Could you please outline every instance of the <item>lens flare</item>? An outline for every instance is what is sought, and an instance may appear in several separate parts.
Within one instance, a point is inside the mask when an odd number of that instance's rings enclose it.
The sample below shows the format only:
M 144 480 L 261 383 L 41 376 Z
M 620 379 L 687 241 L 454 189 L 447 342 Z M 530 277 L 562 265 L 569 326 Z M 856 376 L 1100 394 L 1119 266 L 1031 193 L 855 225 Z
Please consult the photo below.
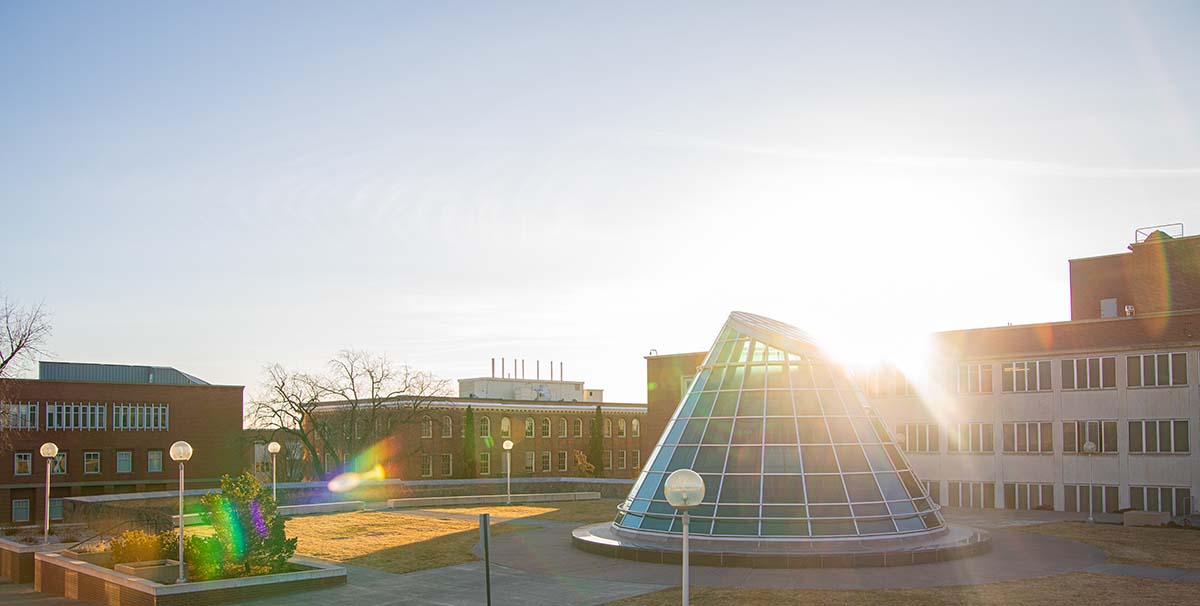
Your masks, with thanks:
M 356 489 L 364 480 L 380 480 L 385 478 L 384 470 L 380 464 L 376 464 L 370 471 L 364 473 L 348 472 L 343 473 L 330 480 L 328 484 L 328 488 L 331 492 L 340 493 L 346 492 Z

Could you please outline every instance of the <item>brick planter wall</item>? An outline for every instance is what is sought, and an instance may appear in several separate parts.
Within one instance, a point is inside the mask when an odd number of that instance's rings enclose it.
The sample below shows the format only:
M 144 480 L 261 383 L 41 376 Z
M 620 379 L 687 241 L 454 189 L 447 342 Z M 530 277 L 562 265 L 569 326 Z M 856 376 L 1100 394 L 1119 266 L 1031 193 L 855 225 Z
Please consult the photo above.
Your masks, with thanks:
M 69 544 L 35 545 L 29 545 L 0 538 L 0 577 L 5 578 L 14 583 L 29 583 L 34 580 L 35 566 L 34 554 L 39 552 L 58 551 L 68 548 Z

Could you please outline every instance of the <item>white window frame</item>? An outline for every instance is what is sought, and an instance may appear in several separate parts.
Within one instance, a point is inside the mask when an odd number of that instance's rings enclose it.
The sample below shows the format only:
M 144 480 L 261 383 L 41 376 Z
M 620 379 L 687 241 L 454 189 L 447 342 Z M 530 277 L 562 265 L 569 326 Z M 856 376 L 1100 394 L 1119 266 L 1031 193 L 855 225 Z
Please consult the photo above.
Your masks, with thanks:
M 500 428 L 501 438 L 511 438 L 511 421 L 509 417 L 506 416 L 501 418 Z
M 28 476 L 32 475 L 33 464 L 32 463 L 32 452 L 16 452 L 14 455 L 14 476 Z M 23 461 L 26 465 L 26 471 L 21 473 L 20 469 Z
M 86 475 L 94 475 L 102 473 L 102 459 L 100 451 L 84 451 L 83 458 L 83 473 Z M 89 464 L 89 460 L 95 461 L 95 471 L 88 471 Z
M 627 433 L 627 424 L 625 418 L 619 418 L 617 425 L 617 438 L 625 438 Z
M 118 450 L 116 453 L 116 473 L 133 473 L 133 452 L 130 450 Z M 121 469 L 122 455 L 125 455 L 127 465 L 127 469 L 123 470 Z
M 421 421 L 421 439 L 429 439 L 433 437 L 432 419 L 426 415 Z
M 1001 393 L 1024 393 L 1053 391 L 1053 385 L 1052 375 L 1053 369 L 1053 361 L 1048 359 L 1034 360 L 1006 361 L 1001 364 Z M 1011 379 L 1011 388 L 1007 385 Z
M 612 422 L 611 418 L 603 418 L 603 438 L 612 438 Z
M 1109 484 L 1079 484 L 1065 483 L 1063 491 L 1063 511 L 1072 512 L 1087 512 L 1088 508 L 1082 501 L 1080 495 L 1085 493 L 1094 494 L 1098 492 L 1100 497 L 1100 504 L 1093 503 L 1093 513 L 1103 513 L 1108 511 L 1108 497 L 1110 493 L 1116 498 L 1118 502 L 1113 504 L 1112 509 L 1116 511 L 1119 507 L 1119 485 Z M 1069 497 L 1073 487 L 1076 499 L 1072 505 Z
M 67 475 L 69 468 L 68 453 L 64 451 L 60 451 L 56 456 L 51 467 L 51 475 Z
M 989 362 L 979 362 L 977 363 L 963 363 L 959 365 L 957 374 L 958 386 L 958 394 L 992 394 L 994 390 L 993 364 Z
M 533 451 L 525 451 L 525 471 L 528 473 L 534 473 L 536 470 L 536 453 Z
M 626 469 L 627 459 L 627 451 L 622 449 L 622 450 L 617 451 L 617 469 L 622 470 Z
M 525 438 L 536 438 L 536 420 L 532 417 L 526 417 L 525 422 Z
M 1002 423 L 1002 434 L 1001 438 L 1002 452 L 1006 454 L 1054 454 L 1053 439 L 1053 421 L 1019 421 Z M 1042 449 L 1042 439 L 1048 435 L 1051 441 L 1049 449 Z M 1012 450 L 1008 448 L 1007 438 L 1009 430 L 1012 432 L 1013 439 Z
M 23 499 L 13 499 L 11 502 L 11 518 L 13 523 L 29 522 L 31 514 L 30 499 L 27 498 Z M 21 515 L 17 515 L 20 510 Z
M 904 436 L 904 442 L 903 450 L 907 453 L 940 453 L 940 437 L 941 433 L 939 425 L 932 423 L 906 423 L 897 426 L 897 436 Z
M 640 454 L 640 450 L 636 449 L 631 451 L 631 463 L 630 467 L 634 470 L 639 470 L 641 465 Z
M 573 421 L 573 436 L 576 438 L 583 438 L 583 423 L 582 419 L 576 418 Z
M 491 424 L 490 417 L 484 415 L 480 417 L 479 424 L 479 438 L 491 438 Z
M 1054 505 L 1054 483 L 1006 482 L 1002 484 L 1002 497 L 1004 508 L 1008 509 L 1007 491 L 1009 486 L 1013 487 L 1014 498 L 1012 510 L 1025 511 L 1032 511 L 1048 505 L 1053 509 Z M 1050 487 L 1050 498 L 1048 503 L 1045 498 L 1045 487 Z
M 550 438 L 552 435 L 552 423 L 549 417 L 544 417 L 541 421 L 541 436 L 544 438 Z
M 566 418 L 560 418 L 558 424 L 559 428 L 558 437 L 561 438 L 568 438 L 568 426 Z
M 1171 352 L 1158 352 L 1142 354 L 1130 354 L 1126 356 L 1127 374 L 1127 384 L 1130 389 L 1172 387 L 1188 387 L 1188 368 L 1189 360 L 1186 352 L 1173 351 Z M 1183 356 L 1183 361 L 1184 376 L 1182 382 L 1176 382 L 1175 366 L 1174 361 L 1176 356 Z M 1165 359 L 1168 376 L 1166 383 L 1158 383 L 1158 369 Z M 1154 359 L 1153 384 L 1146 382 L 1146 373 L 1148 366 L 1146 358 Z M 1138 360 L 1136 375 L 1130 371 L 1130 360 Z
M 636 418 L 631 420 L 631 436 L 635 438 L 640 438 L 640 420 Z
M 1189 419 L 1171 418 L 1169 419 L 1129 419 L 1129 453 L 1139 455 L 1143 454 L 1180 455 L 1190 455 L 1190 439 L 1191 431 Z M 1168 436 L 1171 442 L 1171 449 L 1163 449 L 1164 437 L 1162 429 L 1164 422 L 1169 429 Z M 1141 429 L 1139 445 L 1135 451 L 1135 423 Z M 1148 438 L 1152 432 L 1155 437 L 1155 450 L 1147 449 Z M 1178 435 L 1178 424 L 1183 424 L 1185 436 L 1180 439 Z M 1182 450 L 1178 446 L 1178 442 L 1182 442 Z
M 550 472 L 553 470 L 552 463 L 552 456 L 550 451 L 543 451 L 541 455 L 541 472 Z
M 613 469 L 612 465 L 613 461 L 613 454 L 612 450 L 603 450 L 603 471 L 605 471 Z
M 948 482 L 946 502 L 950 506 L 979 509 L 995 509 L 995 484 L 991 482 L 952 480 Z M 987 484 L 992 484 L 992 502 L 987 501 Z M 957 497 L 954 495 L 957 487 Z
M 420 472 L 422 477 L 433 477 L 433 456 L 430 454 L 423 454 L 421 461 L 421 470 Z
M 453 453 L 441 453 L 441 475 L 444 477 L 452 477 L 454 474 L 453 457 Z
M 169 404 L 142 404 L 114 404 L 113 409 L 113 429 L 124 431 L 165 431 L 169 429 Z
M 147 473 L 155 473 L 162 472 L 163 468 L 163 451 L 160 449 L 152 449 L 147 451 Z M 154 464 L 157 458 L 157 465 Z M 154 457 L 155 453 L 159 456 Z
M 1062 449 L 1065 454 L 1085 454 L 1081 447 L 1090 440 L 1097 445 L 1097 455 L 1109 455 L 1119 453 L 1119 425 L 1117 419 L 1091 419 L 1071 420 L 1063 420 L 1063 440 Z M 1105 425 L 1113 426 L 1112 434 L 1118 438 L 1112 443 L 1106 438 Z M 1068 431 L 1067 425 L 1074 424 L 1074 428 Z M 1069 432 L 1073 440 L 1068 439 Z
M 994 435 L 994 425 L 990 422 L 969 422 L 965 423 L 951 424 L 947 426 L 947 452 L 954 454 L 990 454 L 995 452 Z M 962 447 L 963 438 L 966 438 L 966 448 Z M 990 440 L 992 448 L 986 448 Z
M 39 403 L 23 402 L 3 403 L 4 413 L 0 417 L 0 428 L 6 429 L 29 430 L 37 430 L 39 423 Z
M 480 475 L 490 475 L 490 452 L 479 452 L 479 471 Z
M 49 504 L 50 520 L 63 520 L 63 497 L 51 497 L 49 500 Z
M 442 418 L 441 438 L 445 439 L 449 438 L 453 438 L 453 419 L 447 415 Z
M 1111 389 L 1116 389 L 1116 370 L 1117 364 L 1115 356 L 1094 356 L 1090 357 L 1070 358 L 1062 359 L 1060 365 L 1062 390 L 1067 391 L 1081 391 Z M 1098 385 L 1091 385 L 1091 370 L 1094 365 L 1096 370 Z M 1111 360 L 1112 372 L 1105 372 L 1105 360 Z M 1104 384 L 1111 381 L 1111 385 Z M 1083 371 L 1082 376 L 1079 370 Z
M 568 460 L 567 451 L 558 451 L 557 457 L 558 459 L 558 471 L 562 472 L 566 472 L 568 468 Z
M 1130 496 L 1130 507 L 1137 509 L 1135 495 L 1140 493 L 1142 506 L 1141 511 L 1153 511 L 1170 513 L 1171 517 L 1190 514 L 1192 512 L 1183 512 L 1177 511 L 1175 506 L 1179 499 L 1178 491 L 1187 491 L 1186 501 L 1191 504 L 1193 497 L 1189 486 L 1129 486 Z M 1155 508 L 1149 508 L 1151 492 L 1155 497 Z M 1164 494 L 1169 495 L 1167 499 L 1162 498 Z M 1165 502 L 1169 506 L 1163 507 Z

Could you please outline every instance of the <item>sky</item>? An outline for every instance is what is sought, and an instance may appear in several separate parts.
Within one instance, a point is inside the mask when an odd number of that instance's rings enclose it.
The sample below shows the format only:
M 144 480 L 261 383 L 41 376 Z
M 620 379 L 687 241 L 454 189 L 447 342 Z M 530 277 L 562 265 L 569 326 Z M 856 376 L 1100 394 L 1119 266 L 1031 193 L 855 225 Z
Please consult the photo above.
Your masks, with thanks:
M 1068 259 L 1122 252 L 1138 227 L 1182 221 L 1189 235 L 1200 227 L 1200 5 L 1193 2 L 720 2 L 48 3 L 0 2 L 0 224 L 5 237 L 0 292 L 27 304 L 43 302 L 53 318 L 52 360 L 171 365 L 215 383 L 246 385 L 248 399 L 258 394 L 268 363 L 315 372 L 340 349 L 364 349 L 449 379 L 489 375 L 491 357 L 563 362 L 566 378 L 604 389 L 606 401 L 645 402 L 645 354 L 706 350 L 730 310 L 756 312 L 805 328 L 848 356 L 892 356 L 929 331 L 1069 319 Z

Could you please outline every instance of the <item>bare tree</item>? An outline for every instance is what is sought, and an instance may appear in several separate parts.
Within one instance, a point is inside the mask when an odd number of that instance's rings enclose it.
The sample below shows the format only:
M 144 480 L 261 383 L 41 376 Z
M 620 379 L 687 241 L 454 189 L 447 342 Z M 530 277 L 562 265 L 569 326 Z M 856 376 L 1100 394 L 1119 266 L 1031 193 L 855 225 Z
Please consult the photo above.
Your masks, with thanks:
M 391 434 L 398 426 L 418 422 L 420 412 L 437 399 L 449 395 L 448 382 L 427 372 L 417 371 L 406 365 L 395 365 L 385 356 L 377 356 L 362 351 L 342 350 L 328 364 L 327 372 L 321 375 L 288 372 L 278 365 L 270 366 L 263 396 L 252 402 L 249 417 L 252 425 L 290 435 L 302 445 L 307 461 L 306 470 L 309 477 L 323 477 L 328 471 L 320 453 L 332 454 L 337 460 L 354 455 Z
M 6 297 L 0 294 L 0 452 L 10 451 L 14 438 L 21 429 L 14 416 L 13 400 L 16 396 L 15 387 L 12 380 L 28 371 L 39 356 L 46 354 L 44 347 L 52 331 L 49 316 L 41 303 L 25 309 Z

